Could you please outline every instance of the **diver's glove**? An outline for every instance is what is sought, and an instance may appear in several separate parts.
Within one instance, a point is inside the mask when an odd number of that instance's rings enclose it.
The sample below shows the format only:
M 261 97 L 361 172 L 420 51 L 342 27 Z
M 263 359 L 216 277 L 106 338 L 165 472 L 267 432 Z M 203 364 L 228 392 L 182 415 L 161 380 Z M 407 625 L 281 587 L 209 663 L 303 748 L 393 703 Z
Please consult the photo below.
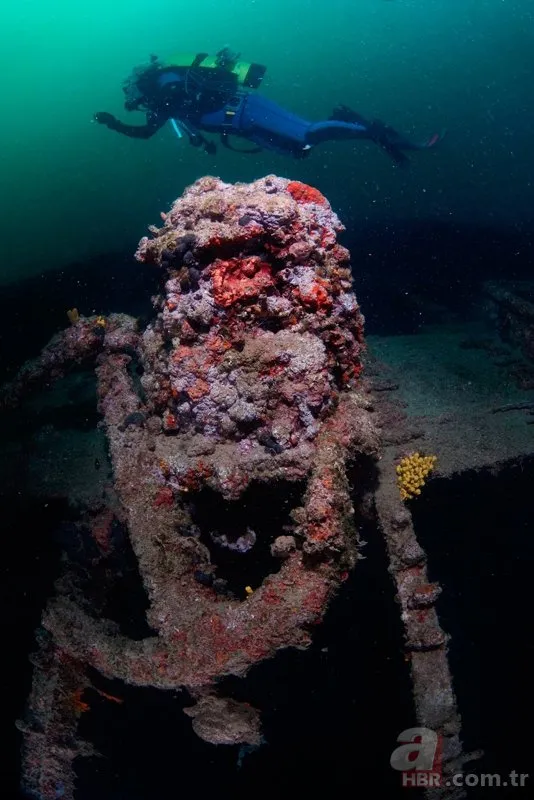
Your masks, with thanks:
M 94 116 L 94 120 L 98 123 L 104 125 L 110 129 L 116 129 L 118 121 L 111 113 L 105 112 L 97 112 Z

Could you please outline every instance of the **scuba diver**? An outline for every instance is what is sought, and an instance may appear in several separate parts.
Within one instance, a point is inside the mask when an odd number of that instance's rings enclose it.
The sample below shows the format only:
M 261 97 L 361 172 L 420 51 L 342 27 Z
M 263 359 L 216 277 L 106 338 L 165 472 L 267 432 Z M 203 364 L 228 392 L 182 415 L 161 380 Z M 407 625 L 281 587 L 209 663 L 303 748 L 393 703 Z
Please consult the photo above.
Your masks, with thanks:
M 263 65 L 240 61 L 240 55 L 225 47 L 213 57 L 205 53 L 179 55 L 164 63 L 152 55 L 148 66 L 136 68 L 123 85 L 126 111 L 140 110 L 146 113 L 146 125 L 127 125 L 108 112 L 97 112 L 94 117 L 95 121 L 129 137 L 148 139 L 170 121 L 179 137 L 186 135 L 192 145 L 202 147 L 209 155 L 217 152 L 214 142 L 206 138 L 205 133 L 218 134 L 223 145 L 238 152 L 255 153 L 265 149 L 300 158 L 306 156 L 312 147 L 322 142 L 351 139 L 369 140 L 377 144 L 400 166 L 409 163 L 405 151 L 428 149 L 438 143 L 443 136 L 436 134 L 421 143 L 412 142 L 389 126 L 378 120 L 369 121 L 347 106 L 336 106 L 328 120 L 311 123 L 252 91 L 259 87 L 266 71 Z M 253 144 L 254 148 L 237 148 L 229 137 L 237 137 Z

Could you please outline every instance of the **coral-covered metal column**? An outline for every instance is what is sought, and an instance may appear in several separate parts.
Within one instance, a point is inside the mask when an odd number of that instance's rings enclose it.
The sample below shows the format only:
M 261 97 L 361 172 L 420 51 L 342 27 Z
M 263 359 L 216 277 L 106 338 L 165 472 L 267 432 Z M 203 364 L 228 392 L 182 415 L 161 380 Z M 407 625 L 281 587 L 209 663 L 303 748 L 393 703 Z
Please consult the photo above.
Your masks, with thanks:
M 261 722 L 255 710 L 217 695 L 218 680 L 229 675 L 243 676 L 251 666 L 289 646 L 306 647 L 334 592 L 358 558 L 358 542 L 347 467 L 364 455 L 368 466 L 378 454 L 379 440 L 368 398 L 360 388 L 364 321 L 353 291 L 348 251 L 336 241 L 342 226 L 326 199 L 314 188 L 271 175 L 250 184 L 231 185 L 210 177 L 195 182 L 163 217 L 163 225 L 141 240 L 136 256 L 161 270 L 161 292 L 154 298 L 155 315 L 145 331 L 137 331 L 130 318 L 75 318 L 71 328 L 55 338 L 36 361 L 28 364 L 3 394 L 12 406 L 30 386 L 57 376 L 82 358 L 96 357 L 99 407 L 109 441 L 116 503 L 111 509 L 128 533 L 148 599 L 147 619 L 152 633 L 141 639 L 128 639 L 115 624 L 93 612 L 80 577 L 63 580 L 43 616 L 48 655 L 37 672 L 26 723 L 26 788 L 43 798 L 72 797 L 74 778 L 67 763 L 88 750 L 82 742 L 76 747 L 76 712 L 84 708 L 85 666 L 133 685 L 187 689 L 198 704 L 188 710 L 196 734 L 213 743 L 259 743 Z M 34 736 L 32 705 L 62 682 L 63 664 L 76 665 L 76 680 L 67 690 L 70 701 L 60 729 L 69 742 L 67 755 L 58 762 L 53 730 L 41 716 L 54 704 L 52 695 L 41 700 L 38 736 Z M 256 547 L 263 554 L 264 574 L 250 578 L 243 556 Z M 101 526 L 92 526 L 103 560 L 108 556 L 113 540 L 102 541 Z M 54 681 L 46 683 L 46 664 L 53 665 Z M 230 562 L 233 580 L 225 572 Z

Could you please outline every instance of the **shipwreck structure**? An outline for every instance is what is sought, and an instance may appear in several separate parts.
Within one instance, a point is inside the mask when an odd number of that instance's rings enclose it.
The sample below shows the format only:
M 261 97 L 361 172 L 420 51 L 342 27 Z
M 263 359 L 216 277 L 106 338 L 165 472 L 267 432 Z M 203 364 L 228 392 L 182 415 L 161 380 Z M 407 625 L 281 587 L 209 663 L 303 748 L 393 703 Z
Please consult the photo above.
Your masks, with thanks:
M 154 298 L 154 317 L 145 329 L 123 313 L 100 317 L 71 314 L 71 323 L 2 390 L 3 409 L 17 406 L 25 394 L 65 374 L 73 364 L 95 360 L 98 404 L 107 439 L 113 477 L 99 503 L 80 514 L 76 533 L 90 539 L 92 556 L 83 569 L 69 560 L 43 615 L 27 712 L 19 724 L 24 736 L 23 781 L 26 792 L 42 800 L 76 798 L 75 759 L 95 752 L 77 731 L 95 673 L 129 685 L 188 691 L 192 702 L 187 711 L 197 736 L 211 743 L 257 746 L 262 742 L 261 717 L 253 707 L 219 692 L 221 678 L 246 675 L 250 668 L 286 647 L 306 648 L 340 585 L 358 565 L 361 546 L 355 516 L 374 516 L 383 534 L 405 634 L 405 653 L 413 679 L 414 723 L 442 735 L 444 772 L 460 770 L 463 762 L 460 721 L 447 658 L 447 641 L 434 608 L 441 588 L 428 580 L 425 554 L 414 533 L 409 507 L 399 492 L 396 469 L 401 458 L 415 449 L 417 436 L 391 397 L 397 386 L 383 378 L 372 364 L 365 370 L 364 320 L 353 290 L 349 252 L 336 239 L 343 226 L 320 191 L 300 183 L 270 175 L 251 184 L 230 185 L 209 176 L 191 185 L 140 243 L 135 257 L 159 270 L 161 290 Z M 115 577 L 106 564 L 120 561 L 116 530 L 126 532 L 148 600 L 145 634 L 129 637 L 105 613 L 105 596 Z M 240 556 L 256 551 L 259 567 L 252 575 L 240 569 Z M 100 579 L 97 593 L 90 571 L 98 565 Z M 442 788 L 429 795 L 454 796 Z

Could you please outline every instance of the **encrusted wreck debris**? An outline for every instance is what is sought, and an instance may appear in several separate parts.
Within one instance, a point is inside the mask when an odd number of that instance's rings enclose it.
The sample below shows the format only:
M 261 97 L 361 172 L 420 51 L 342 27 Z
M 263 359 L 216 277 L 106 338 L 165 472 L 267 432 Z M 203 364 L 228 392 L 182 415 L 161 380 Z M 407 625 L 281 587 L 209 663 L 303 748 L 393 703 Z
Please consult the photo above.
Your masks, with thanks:
M 530 281 L 494 281 L 485 283 L 484 289 L 490 308 L 488 309 L 495 322 L 496 328 L 503 340 L 519 347 L 527 359 L 534 360 L 534 283 Z
M 252 707 L 218 695 L 218 681 L 227 676 L 244 676 L 253 665 L 272 656 L 281 648 L 307 646 L 332 597 L 358 559 L 359 547 L 348 468 L 359 464 L 360 494 L 375 492 L 377 516 L 385 536 L 406 634 L 406 649 L 411 659 L 417 723 L 433 728 L 445 737 L 444 761 L 460 759 L 459 719 L 447 664 L 446 641 L 433 606 L 440 588 L 428 582 L 422 553 L 396 485 L 394 457 L 380 459 L 385 415 L 361 376 L 364 349 L 363 318 L 353 291 L 348 251 L 336 241 L 342 225 L 320 192 L 304 184 L 270 176 L 250 184 L 229 185 L 209 176 L 194 183 L 138 246 L 136 258 L 161 270 L 162 291 L 154 300 L 156 315 L 144 331 L 129 316 L 77 317 L 3 390 L 3 405 L 16 405 L 24 393 L 63 374 L 74 363 L 95 358 L 99 407 L 108 440 L 114 480 L 107 507 L 91 521 L 91 533 L 101 562 L 114 553 L 113 524 L 127 530 L 148 599 L 148 635 L 131 639 L 95 607 L 83 576 L 68 567 L 44 613 L 27 716 L 20 724 L 25 740 L 23 775 L 26 791 L 41 799 L 75 797 L 74 757 L 93 752 L 75 731 L 90 681 L 88 669 L 132 685 L 187 690 L 197 704 L 187 710 L 196 733 L 208 742 L 256 745 L 261 741 L 261 719 Z M 269 567 L 255 582 L 239 571 L 239 557 L 258 548 Z M 228 553 L 237 565 L 230 581 L 223 570 Z

